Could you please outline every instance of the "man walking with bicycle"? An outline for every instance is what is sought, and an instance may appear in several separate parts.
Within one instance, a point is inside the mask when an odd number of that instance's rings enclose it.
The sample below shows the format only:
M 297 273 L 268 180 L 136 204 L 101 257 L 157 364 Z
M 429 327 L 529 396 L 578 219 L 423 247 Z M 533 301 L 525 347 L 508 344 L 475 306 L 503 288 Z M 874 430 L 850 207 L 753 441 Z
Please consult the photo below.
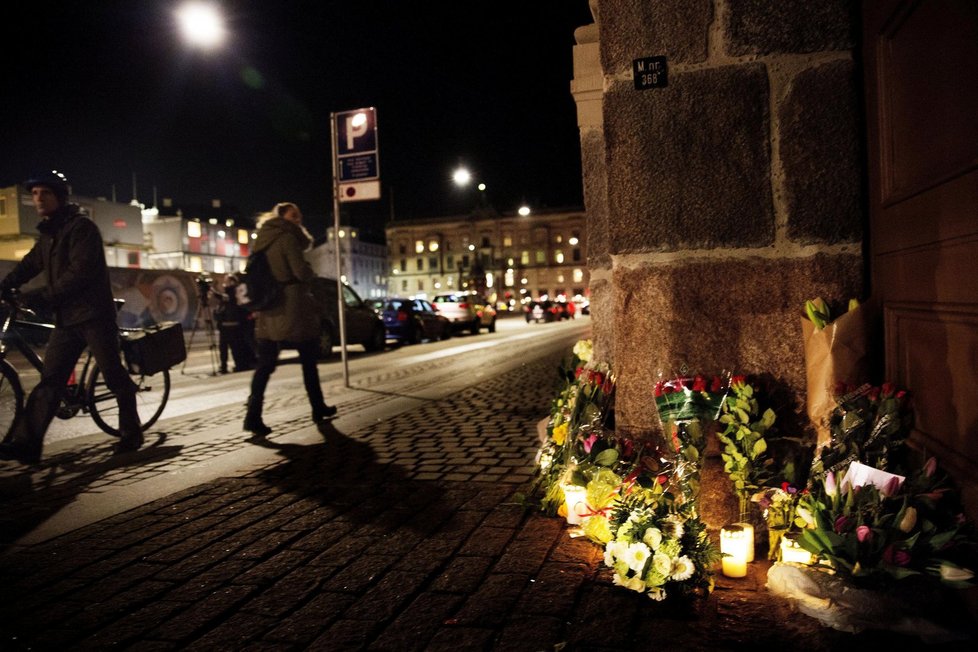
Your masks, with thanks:
M 88 346 L 105 378 L 106 384 L 118 399 L 120 440 L 116 446 L 116 453 L 135 451 L 142 445 L 143 439 L 136 403 L 136 387 L 121 362 L 115 308 L 101 234 L 96 226 L 77 205 L 68 202 L 69 188 L 64 175 L 52 171 L 25 182 L 41 220 L 37 227 L 40 235 L 33 248 L 0 283 L 0 295 L 7 298 L 21 285 L 42 273 L 46 282 L 45 295 L 53 310 L 55 327 L 45 351 L 43 372 L 40 381 L 30 394 L 23 414 L 13 425 L 9 439 L 0 444 L 0 459 L 32 464 L 40 460 L 44 437 L 60 403 L 63 390 L 81 354 Z

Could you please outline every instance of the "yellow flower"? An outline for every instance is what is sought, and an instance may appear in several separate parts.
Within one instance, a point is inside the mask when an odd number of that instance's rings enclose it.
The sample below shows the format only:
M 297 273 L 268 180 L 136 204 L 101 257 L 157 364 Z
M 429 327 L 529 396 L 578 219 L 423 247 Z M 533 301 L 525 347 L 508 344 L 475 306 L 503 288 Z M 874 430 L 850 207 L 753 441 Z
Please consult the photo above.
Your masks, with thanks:
M 565 422 L 553 428 L 552 436 L 555 442 L 558 446 L 563 445 L 567 435 L 568 431 L 568 424 Z

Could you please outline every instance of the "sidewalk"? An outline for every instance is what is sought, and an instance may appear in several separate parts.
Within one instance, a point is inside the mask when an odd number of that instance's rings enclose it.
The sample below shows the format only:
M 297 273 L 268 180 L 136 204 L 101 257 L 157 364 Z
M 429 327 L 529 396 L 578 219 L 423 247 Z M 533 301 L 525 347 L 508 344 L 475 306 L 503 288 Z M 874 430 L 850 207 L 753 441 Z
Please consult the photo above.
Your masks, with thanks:
M 5 520 L 0 575 L 3 591 L 0 650 L 130 649 L 147 650 L 761 650 L 792 647 L 807 650 L 837 650 L 873 644 L 924 647 L 916 638 L 877 633 L 853 635 L 823 628 L 764 590 L 766 563 L 755 562 L 747 579 L 727 580 L 718 574 L 716 591 L 704 602 L 684 607 L 660 603 L 613 585 L 597 545 L 569 537 L 563 520 L 524 510 L 514 495 L 533 479 L 537 422 L 549 412 L 557 358 L 532 363 L 483 385 L 379 419 L 340 418 L 317 432 L 300 401 L 278 403 L 275 437 L 244 444 L 237 411 L 163 424 L 168 437 L 129 462 L 105 455 L 106 442 L 83 441 L 48 453 L 29 495 L 6 477 L 0 498 Z M 217 450 L 234 451 L 240 471 L 222 475 L 213 470 L 188 478 L 181 472 Z M 340 403 L 341 416 L 360 403 L 380 401 L 374 393 L 352 391 Z M 80 503 L 87 506 L 70 518 L 92 523 L 75 530 L 65 526 L 66 507 Z M 107 506 L 129 498 L 133 507 Z

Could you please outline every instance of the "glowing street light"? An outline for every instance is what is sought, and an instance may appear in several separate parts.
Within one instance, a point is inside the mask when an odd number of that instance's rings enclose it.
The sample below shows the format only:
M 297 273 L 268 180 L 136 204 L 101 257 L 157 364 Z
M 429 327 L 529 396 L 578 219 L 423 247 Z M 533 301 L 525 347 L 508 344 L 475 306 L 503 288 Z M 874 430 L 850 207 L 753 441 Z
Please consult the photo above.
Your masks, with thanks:
M 465 167 L 460 167 L 454 171 L 452 178 L 455 184 L 461 186 L 467 185 L 471 182 L 472 176 L 470 172 Z
M 176 13 L 177 20 L 185 37 L 190 44 L 206 49 L 215 48 L 223 42 L 226 34 L 223 18 L 216 5 L 206 2 L 193 0 L 181 6 Z
M 519 207 L 518 212 L 519 215 L 524 217 L 528 216 L 531 212 L 531 210 L 528 205 L 523 205 Z

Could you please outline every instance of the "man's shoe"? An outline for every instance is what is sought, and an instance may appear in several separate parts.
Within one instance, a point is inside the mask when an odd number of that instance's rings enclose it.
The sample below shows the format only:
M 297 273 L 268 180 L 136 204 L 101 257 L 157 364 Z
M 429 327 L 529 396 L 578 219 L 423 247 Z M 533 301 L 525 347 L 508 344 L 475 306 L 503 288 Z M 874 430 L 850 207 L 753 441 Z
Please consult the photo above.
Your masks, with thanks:
M 337 407 L 324 404 L 320 407 L 313 411 L 312 420 L 317 423 L 325 421 L 329 419 L 337 414 Z
M 114 448 L 114 454 L 122 454 L 139 450 L 144 442 L 142 434 L 141 432 L 136 435 L 128 435 L 121 437 L 119 441 Z
M 260 418 L 256 419 L 246 418 L 243 427 L 243 429 L 250 432 L 257 437 L 265 437 L 273 432 L 271 428 L 264 423 Z
M 0 460 L 8 460 L 17 461 L 23 464 L 37 464 L 40 460 L 40 449 L 34 450 L 12 441 L 0 443 Z

